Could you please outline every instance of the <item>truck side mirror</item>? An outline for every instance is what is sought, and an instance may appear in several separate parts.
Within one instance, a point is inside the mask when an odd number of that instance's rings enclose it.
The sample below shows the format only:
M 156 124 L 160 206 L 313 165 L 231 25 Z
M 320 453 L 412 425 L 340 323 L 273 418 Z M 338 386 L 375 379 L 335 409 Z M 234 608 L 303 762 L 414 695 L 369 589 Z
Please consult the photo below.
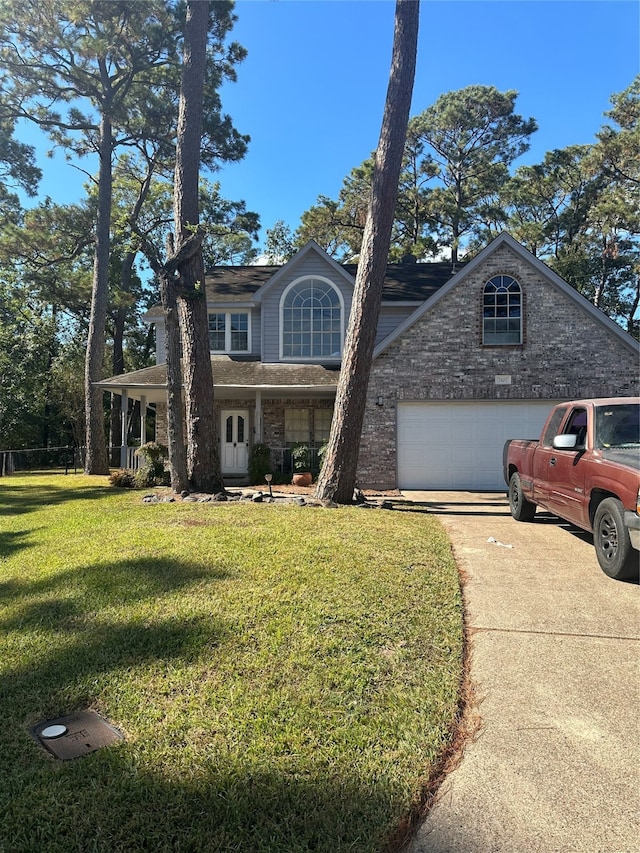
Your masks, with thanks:
M 577 445 L 578 436 L 574 434 L 562 434 L 560 435 L 556 435 L 553 440 L 553 447 L 556 449 L 575 449 Z

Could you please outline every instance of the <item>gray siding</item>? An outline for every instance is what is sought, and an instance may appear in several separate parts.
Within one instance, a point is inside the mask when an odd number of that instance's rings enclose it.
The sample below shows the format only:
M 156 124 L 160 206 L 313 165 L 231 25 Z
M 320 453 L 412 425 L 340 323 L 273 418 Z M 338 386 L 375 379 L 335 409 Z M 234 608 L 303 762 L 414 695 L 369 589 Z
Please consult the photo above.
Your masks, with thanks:
M 415 311 L 418 306 L 404 306 L 382 305 L 380 312 L 375 342 L 376 347 L 387 337 L 393 332 Z
M 253 307 L 250 314 L 251 332 L 251 354 L 253 357 L 260 358 L 261 350 L 261 311 L 260 307 Z
M 249 310 L 250 315 L 251 335 L 251 346 L 250 355 L 259 359 L 261 350 L 261 325 L 260 320 L 261 312 L 259 307 L 230 309 L 227 307 L 214 308 L 209 306 L 210 311 L 218 310 L 221 311 L 230 312 Z M 162 364 L 166 362 L 165 343 L 165 327 L 163 319 L 158 318 L 155 324 L 156 346 L 156 364 Z
M 155 323 L 156 353 L 156 364 L 163 364 L 166 362 L 165 341 L 165 327 L 164 320 Z
M 262 300 L 262 361 L 267 362 L 280 362 L 280 344 L 279 331 L 280 315 L 279 310 L 281 297 L 285 289 L 296 279 L 306 276 L 317 276 L 329 279 L 340 290 L 344 303 L 345 317 L 344 324 L 346 332 L 346 324 L 351 305 L 352 292 L 348 284 L 335 273 L 334 269 L 317 254 L 313 253 L 308 255 L 298 264 L 292 264 L 284 269 L 284 273 L 274 286 L 269 287 Z

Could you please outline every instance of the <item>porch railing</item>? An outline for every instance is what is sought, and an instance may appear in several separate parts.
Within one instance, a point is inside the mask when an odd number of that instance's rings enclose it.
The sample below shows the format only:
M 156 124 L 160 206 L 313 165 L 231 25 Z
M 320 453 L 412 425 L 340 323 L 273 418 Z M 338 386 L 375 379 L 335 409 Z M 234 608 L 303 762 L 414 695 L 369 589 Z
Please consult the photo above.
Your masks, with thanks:
M 282 474 L 289 474 L 293 472 L 293 466 L 291 454 L 291 448 L 287 447 L 271 447 L 271 453 L 272 461 L 276 471 Z M 314 472 L 318 472 L 321 466 L 317 448 L 309 448 L 310 458 L 310 470 Z
M 84 467 L 85 448 L 67 446 L 65 447 L 33 448 L 18 450 L 0 450 L 0 477 L 19 471 L 60 471 L 65 473 L 82 471 Z M 107 450 L 110 468 L 126 468 L 135 471 L 140 467 L 141 459 L 136 453 L 137 447 L 126 447 L 124 455 L 120 446 L 112 446 Z M 293 473 L 293 467 L 290 447 L 271 447 L 272 463 L 276 472 L 285 475 Z M 310 448 L 311 471 L 317 472 L 321 468 L 317 448 Z M 123 455 L 126 459 L 123 466 Z

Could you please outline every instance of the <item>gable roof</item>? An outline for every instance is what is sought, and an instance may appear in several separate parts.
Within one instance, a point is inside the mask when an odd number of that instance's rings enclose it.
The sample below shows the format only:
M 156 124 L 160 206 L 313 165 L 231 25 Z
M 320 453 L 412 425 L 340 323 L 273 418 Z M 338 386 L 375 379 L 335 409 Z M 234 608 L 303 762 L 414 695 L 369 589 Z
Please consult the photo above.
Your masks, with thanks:
M 527 263 L 535 268 L 551 285 L 573 301 L 594 320 L 604 326 L 636 354 L 640 354 L 640 343 L 633 338 L 616 323 L 566 282 L 541 260 L 532 254 L 510 235 L 506 232 L 503 232 L 437 290 L 401 324 L 375 348 L 373 356 L 375 358 L 390 346 L 423 316 L 434 308 L 438 302 L 501 247 L 506 246 Z
M 256 295 L 256 300 L 259 302 L 267 291 L 278 284 L 282 277 L 289 276 L 293 273 L 295 274 L 295 268 L 302 266 L 308 257 L 314 254 L 320 257 L 325 264 L 330 268 L 335 275 L 346 280 L 348 284 L 354 284 L 348 273 L 343 266 L 330 256 L 313 240 L 309 240 L 302 249 L 299 250 L 286 264 L 282 265 L 266 284 Z
M 358 268 L 358 263 L 339 264 L 313 241 L 309 241 L 290 261 L 282 265 L 255 266 L 247 265 L 214 267 L 206 272 L 205 278 L 207 301 L 212 304 L 245 304 L 249 306 L 262 301 L 263 295 L 285 275 L 290 275 L 296 266 L 301 266 L 311 253 L 316 253 L 327 263 L 334 272 L 353 286 Z M 421 304 L 447 283 L 455 272 L 455 268 L 450 261 L 420 263 L 394 263 L 387 266 L 383 287 L 383 301 L 389 303 L 412 302 Z M 163 317 L 162 307 L 156 304 L 144 316 L 145 322 L 153 322 Z

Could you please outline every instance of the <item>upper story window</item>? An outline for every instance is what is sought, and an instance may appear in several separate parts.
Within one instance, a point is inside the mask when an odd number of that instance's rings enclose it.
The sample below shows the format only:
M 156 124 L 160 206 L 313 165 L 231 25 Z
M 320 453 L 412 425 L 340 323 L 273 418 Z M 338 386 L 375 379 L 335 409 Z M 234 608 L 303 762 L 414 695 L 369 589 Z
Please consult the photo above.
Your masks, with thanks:
M 483 345 L 507 345 L 522 344 L 522 292 L 519 283 L 512 277 L 508 275 L 496 275 L 485 284 L 483 295 Z
M 217 312 L 208 314 L 209 322 L 209 344 L 211 352 L 245 353 L 250 351 L 250 325 L 248 312 Z
M 285 290 L 281 302 L 281 357 L 299 359 L 340 358 L 342 342 L 343 318 L 343 302 L 340 293 L 328 280 L 312 277 L 307 277 L 294 282 Z

